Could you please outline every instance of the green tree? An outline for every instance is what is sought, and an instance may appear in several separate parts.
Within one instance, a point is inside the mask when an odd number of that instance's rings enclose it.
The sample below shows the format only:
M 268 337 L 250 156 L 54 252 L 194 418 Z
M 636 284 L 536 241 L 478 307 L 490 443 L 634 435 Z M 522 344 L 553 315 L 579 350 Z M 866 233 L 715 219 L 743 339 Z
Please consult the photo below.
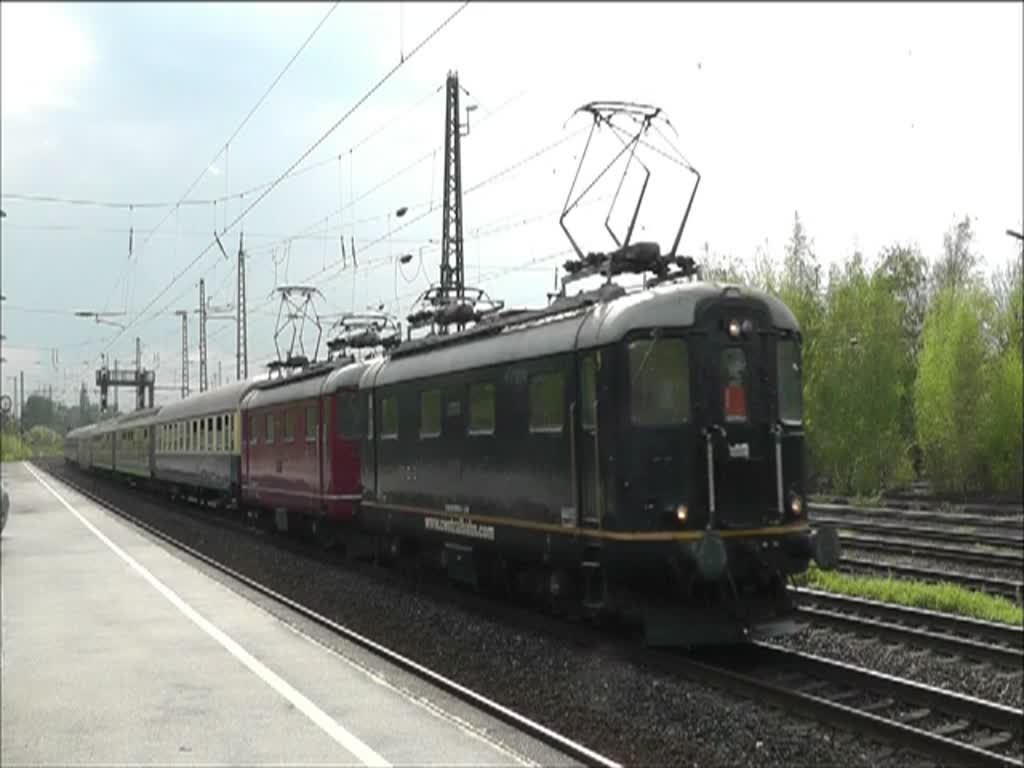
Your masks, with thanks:
M 902 420 L 911 363 L 910 352 L 901 328 L 902 305 L 891 289 L 891 280 L 883 268 L 867 273 L 861 254 L 855 253 L 841 268 L 833 266 L 815 345 L 817 358 L 807 405 L 814 433 L 810 436 L 819 478 L 839 492 L 866 494 L 910 479 L 909 441 Z
M 983 450 L 985 463 L 990 473 L 991 488 L 995 492 L 1020 498 L 1024 491 L 1024 407 L 1024 368 L 1019 348 L 1009 348 L 994 363 L 990 380 L 991 390 L 985 401 Z
M 44 396 L 32 394 L 25 401 L 22 416 L 22 429 L 27 431 L 38 425 L 49 427 L 54 427 L 56 420 L 56 410 L 52 401 Z
M 45 456 L 58 455 L 62 452 L 63 440 L 56 431 L 47 426 L 37 425 L 28 430 L 25 436 L 24 443 L 33 456 Z
M 980 256 L 973 248 L 974 233 L 970 217 L 966 216 L 944 234 L 942 254 L 934 265 L 932 273 L 932 295 L 937 296 L 947 289 L 961 290 L 977 282 L 977 268 L 981 260 Z
M 953 283 L 937 295 L 925 321 L 915 389 L 915 409 L 918 439 L 927 476 L 936 487 L 943 490 L 961 492 L 984 489 L 986 482 L 984 431 L 990 406 L 989 401 L 992 351 L 985 341 L 985 326 L 992 314 L 992 299 L 979 287 L 959 288 Z
M 1001 351 L 1017 350 L 1018 354 L 1024 356 L 1024 286 L 1022 280 L 1022 255 L 1020 254 L 994 275 L 993 288 L 997 311 L 994 330 L 997 342 Z
M 703 246 L 700 266 L 702 279 L 706 281 L 742 284 L 747 281 L 742 266 L 732 257 L 716 252 L 712 252 L 709 245 L 706 241 Z

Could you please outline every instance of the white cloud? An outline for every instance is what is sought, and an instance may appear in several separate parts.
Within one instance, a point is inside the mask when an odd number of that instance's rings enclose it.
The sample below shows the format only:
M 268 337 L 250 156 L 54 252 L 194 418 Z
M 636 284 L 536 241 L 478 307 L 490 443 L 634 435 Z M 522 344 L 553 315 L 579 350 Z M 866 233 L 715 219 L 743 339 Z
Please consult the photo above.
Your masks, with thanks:
M 74 107 L 74 85 L 87 74 L 94 59 L 93 45 L 85 30 L 59 6 L 40 3 L 14 3 L 4 2 L 0 11 L 1 22 L 2 81 L 0 85 L 0 103 L 4 116 L 23 115 L 40 109 Z

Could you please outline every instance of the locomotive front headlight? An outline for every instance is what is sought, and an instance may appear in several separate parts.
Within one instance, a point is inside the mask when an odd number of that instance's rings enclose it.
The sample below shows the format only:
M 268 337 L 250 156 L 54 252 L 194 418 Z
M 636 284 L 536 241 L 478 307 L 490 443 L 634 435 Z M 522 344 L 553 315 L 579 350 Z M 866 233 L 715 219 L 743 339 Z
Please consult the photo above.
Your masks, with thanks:
M 739 336 L 741 331 L 741 326 L 738 320 L 734 319 L 729 321 L 728 328 L 728 332 L 731 337 L 735 338 Z
M 803 502 L 799 495 L 794 493 L 790 495 L 789 504 L 790 510 L 794 517 L 799 517 L 803 512 Z
M 688 514 L 688 507 L 684 504 L 679 504 L 676 509 L 676 515 L 678 522 L 683 523 L 687 522 Z

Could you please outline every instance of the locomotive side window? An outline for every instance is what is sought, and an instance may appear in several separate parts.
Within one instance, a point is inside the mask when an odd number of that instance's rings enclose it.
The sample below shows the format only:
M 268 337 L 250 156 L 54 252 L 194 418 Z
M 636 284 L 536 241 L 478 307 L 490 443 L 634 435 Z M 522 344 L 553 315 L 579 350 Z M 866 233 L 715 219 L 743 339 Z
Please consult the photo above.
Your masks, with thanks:
M 677 425 L 685 423 L 689 419 L 690 401 L 687 345 L 684 340 L 675 338 L 635 340 L 628 347 L 631 389 L 631 417 L 633 424 L 644 427 Z
M 382 439 L 396 439 L 398 436 L 398 402 L 396 396 L 392 395 L 382 399 L 381 408 L 381 435 Z
M 746 389 L 747 369 L 746 355 L 743 349 L 738 347 L 727 347 L 722 351 L 720 372 L 722 384 L 723 410 L 726 422 L 734 423 L 747 421 L 747 393 Z
M 266 442 L 271 445 L 274 441 L 275 413 L 268 413 L 266 416 Z
M 421 393 L 420 400 L 420 438 L 432 438 L 439 437 L 441 433 L 441 393 L 439 389 L 433 389 Z
M 315 441 L 317 432 L 317 410 L 315 406 L 311 405 L 306 407 L 306 437 L 307 441 Z
M 580 405 L 581 423 L 583 428 L 592 430 L 596 423 L 596 365 L 595 358 L 591 355 L 584 359 L 581 366 L 581 401 Z
M 777 346 L 777 360 L 779 403 L 778 403 L 780 419 L 785 423 L 798 424 L 802 422 L 802 384 L 799 351 L 796 341 L 792 339 L 780 339 Z
M 564 422 L 563 377 L 561 373 L 546 373 L 531 376 L 529 380 L 529 427 L 531 432 L 561 432 Z
M 250 416 L 250 444 L 258 444 L 259 432 L 258 421 L 256 416 Z
M 469 426 L 468 431 L 470 435 L 489 435 L 495 432 L 495 386 L 489 382 L 469 385 Z
M 294 439 L 294 411 L 286 409 L 284 417 L 284 438 L 286 442 L 292 442 Z

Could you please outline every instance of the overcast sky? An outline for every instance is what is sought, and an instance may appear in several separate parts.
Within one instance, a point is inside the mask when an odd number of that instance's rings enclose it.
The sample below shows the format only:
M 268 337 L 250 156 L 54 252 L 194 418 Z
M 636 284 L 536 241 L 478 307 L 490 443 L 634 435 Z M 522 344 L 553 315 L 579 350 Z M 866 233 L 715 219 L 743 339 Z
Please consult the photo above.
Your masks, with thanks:
M 958 218 L 970 213 L 989 271 L 1016 253 L 1005 229 L 1021 229 L 1024 166 L 1022 4 L 550 4 L 472 3 L 417 54 L 411 51 L 457 4 L 340 4 L 225 152 L 227 139 L 331 7 L 327 4 L 80 4 L 2 3 L 2 18 L 2 262 L 4 357 L 2 391 L 11 392 L 11 376 L 24 369 L 27 389 L 50 384 L 72 401 L 82 380 L 92 385 L 100 353 L 131 362 L 137 334 L 162 386 L 177 386 L 181 358 L 180 323 L 173 310 L 197 307 L 199 277 L 217 306 L 234 301 L 234 259 L 241 229 L 249 252 L 250 370 L 274 355 L 275 285 L 309 280 L 321 287 L 323 314 L 383 304 L 404 314 L 438 272 L 445 75 L 459 71 L 463 105 L 476 104 L 462 149 L 466 278 L 513 305 L 542 305 L 568 244 L 557 223 L 585 137 L 586 119 L 569 117 L 584 101 L 613 99 L 642 101 L 662 106 L 677 131 L 679 148 L 703 176 L 681 250 L 696 255 L 707 241 L 712 251 L 749 262 L 760 248 L 779 258 L 797 210 L 826 266 L 859 249 L 870 258 L 890 242 L 914 243 L 931 259 L 941 250 L 942 235 Z M 247 190 L 277 179 L 405 55 L 406 63 L 297 167 L 311 169 L 283 180 L 261 200 Z M 234 328 L 227 320 L 209 320 L 210 372 L 234 375 Z M 129 328 L 111 345 L 118 328 L 72 317 L 75 310 L 120 311 Z M 679 211 L 661 205 L 651 226 L 665 247 Z M 23 194 L 124 204 L 107 207 L 23 200 Z M 197 387 L 198 325 L 189 319 L 193 389 Z M 597 229 L 580 232 L 584 249 L 610 245 Z M 689 193 L 687 177 L 669 193 L 680 211 Z M 404 206 L 407 214 L 388 239 L 388 213 Z M 187 200 L 211 202 L 173 207 L 201 173 Z M 225 262 L 211 235 L 224 227 Z M 396 273 L 394 255 L 416 255 Z M 348 261 L 342 270 L 339 235 L 344 235 Z M 354 240 L 360 268 L 352 269 L 349 244 Z

